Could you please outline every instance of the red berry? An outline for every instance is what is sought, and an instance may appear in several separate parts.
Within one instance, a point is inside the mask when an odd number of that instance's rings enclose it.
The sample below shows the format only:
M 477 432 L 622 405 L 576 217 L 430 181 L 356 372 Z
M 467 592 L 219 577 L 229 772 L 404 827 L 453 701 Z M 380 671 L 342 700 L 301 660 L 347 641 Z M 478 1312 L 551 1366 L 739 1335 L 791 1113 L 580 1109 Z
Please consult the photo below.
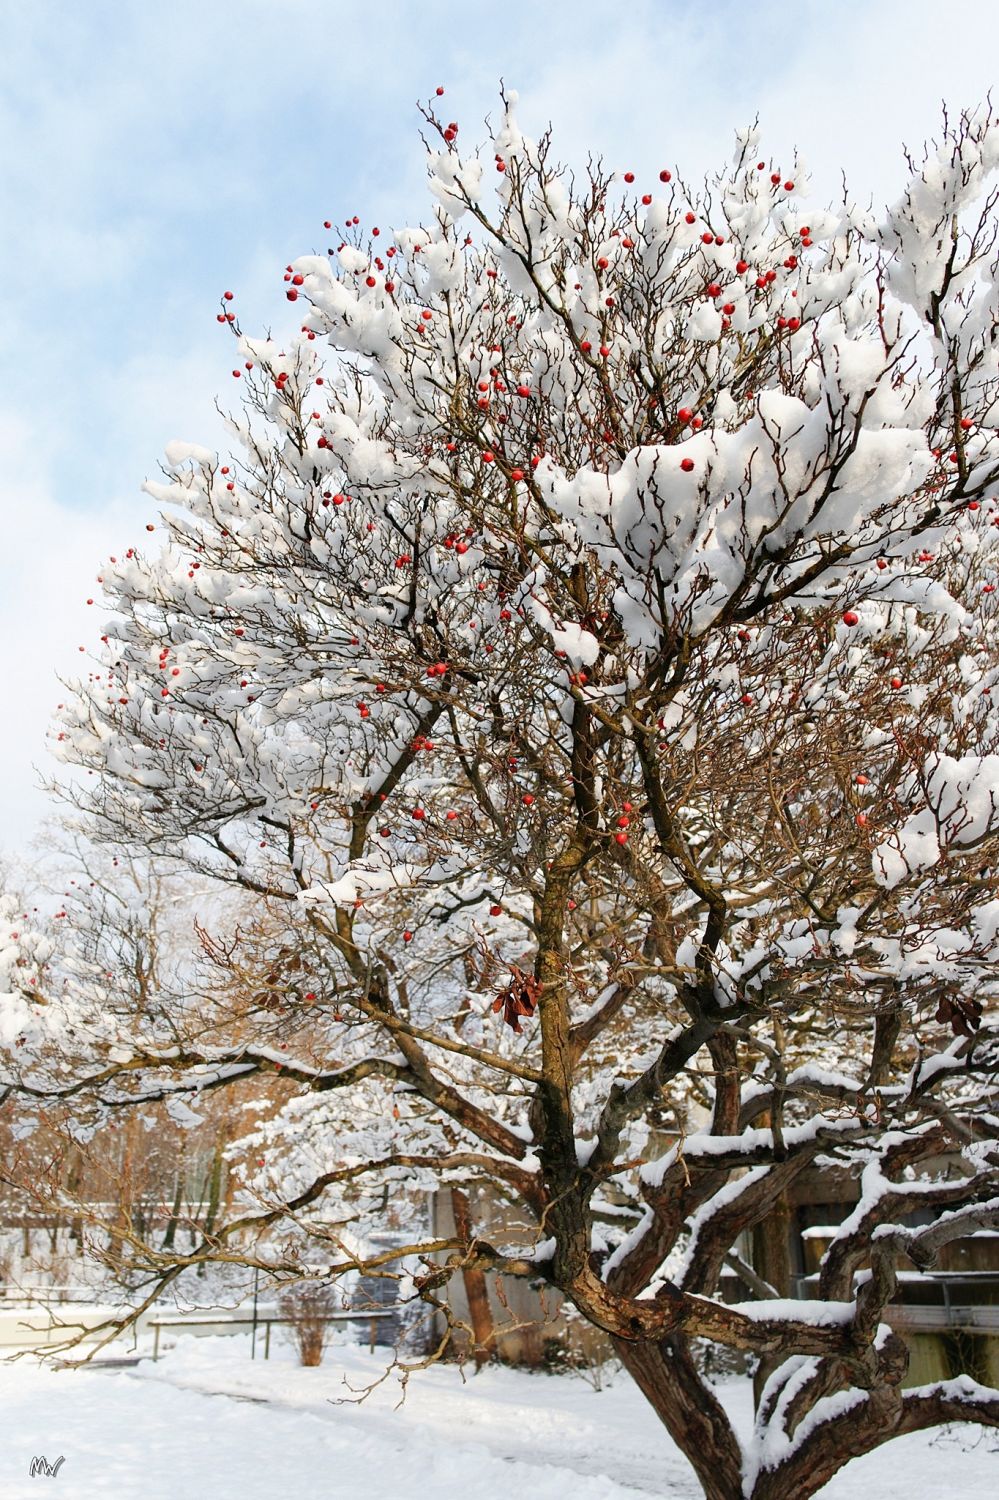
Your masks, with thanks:
M 502 914 L 502 907 L 497 904 L 492 904 L 489 909 L 490 915 L 494 917 L 498 916 Z
M 684 458 L 681 462 L 681 469 L 685 472 L 691 472 L 694 468 L 694 461 L 689 458 Z
M 843 623 L 849 627 L 855 627 L 859 622 L 859 617 L 853 610 L 848 610 L 843 613 L 842 617 Z
M 671 172 L 667 169 L 663 169 L 659 175 L 659 180 L 664 183 L 668 183 L 671 179 Z
M 614 835 L 616 843 L 622 846 L 627 844 L 628 840 L 628 835 L 624 832 L 619 832 Z

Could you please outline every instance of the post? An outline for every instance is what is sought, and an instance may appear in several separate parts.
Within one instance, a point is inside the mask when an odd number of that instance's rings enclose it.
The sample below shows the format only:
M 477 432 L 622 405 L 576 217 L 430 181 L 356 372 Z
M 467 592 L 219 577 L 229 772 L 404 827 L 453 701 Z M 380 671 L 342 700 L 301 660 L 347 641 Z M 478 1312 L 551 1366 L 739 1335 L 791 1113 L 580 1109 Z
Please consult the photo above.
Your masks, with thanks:
M 272 1319 L 268 1318 L 265 1323 L 265 1349 L 264 1356 L 265 1360 L 269 1360 L 269 1355 L 271 1335 Z
M 255 1359 L 255 1350 L 258 1316 L 258 1301 L 259 1267 L 254 1267 L 254 1276 L 253 1304 L 252 1319 L 251 1352 L 251 1360 Z
M 153 1359 L 155 1363 L 158 1359 L 158 1355 L 160 1332 L 160 1325 L 158 1321 L 153 1324 L 154 1332 L 154 1344 Z

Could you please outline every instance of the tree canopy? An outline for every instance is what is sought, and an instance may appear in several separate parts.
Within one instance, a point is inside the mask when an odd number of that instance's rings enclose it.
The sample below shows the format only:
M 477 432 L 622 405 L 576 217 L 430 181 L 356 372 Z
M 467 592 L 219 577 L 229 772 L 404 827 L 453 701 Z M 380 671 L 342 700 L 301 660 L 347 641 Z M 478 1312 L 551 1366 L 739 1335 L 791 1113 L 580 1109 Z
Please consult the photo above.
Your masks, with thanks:
M 575 176 L 518 128 L 512 94 L 483 148 L 465 152 L 458 124 L 425 112 L 431 207 L 421 225 L 393 230 L 351 222 L 284 273 L 295 326 L 269 339 L 246 333 L 227 292 L 217 316 L 235 342 L 242 406 L 228 421 L 229 453 L 177 442 L 148 494 L 163 507 L 153 536 L 102 565 L 103 634 L 88 677 L 67 691 L 54 744 L 76 774 L 65 789 L 93 838 L 236 889 L 256 917 L 205 950 L 226 983 L 188 1006 L 121 1011 L 117 976 L 72 961 L 73 929 L 49 956 L 7 924 L 9 1085 L 23 1098 L 88 1100 L 100 1112 L 277 1076 L 285 1103 L 259 1135 L 258 1206 L 207 1235 L 194 1258 L 254 1257 L 247 1235 L 285 1221 L 307 1226 L 325 1278 L 357 1266 L 334 1226 L 397 1189 L 487 1180 L 535 1226 L 531 1244 L 493 1244 L 479 1228 L 382 1252 L 379 1267 L 422 1256 L 414 1292 L 434 1304 L 454 1272 L 468 1266 L 546 1281 L 607 1334 L 714 1497 L 808 1496 L 845 1461 L 898 1433 L 954 1417 L 999 1423 L 999 1395 L 965 1378 L 904 1391 L 905 1345 L 884 1319 L 903 1260 L 923 1270 L 950 1239 L 999 1223 L 990 1078 L 996 1043 L 981 1015 L 999 986 L 999 717 L 996 189 L 999 125 L 987 108 L 948 121 L 890 210 L 805 206 L 806 181 L 742 131 L 731 163 L 699 187 L 665 166 L 654 184 L 592 164 Z M 859 1201 L 834 1236 L 812 1299 L 773 1295 L 738 1247 L 808 1169 L 854 1175 Z M 753 1446 L 745 1452 L 692 1357 L 698 1337 L 747 1350 L 768 1362 Z M 718 1296 L 723 1268 L 736 1266 L 753 1298 L 734 1304 Z M 180 1258 L 147 1249 L 154 1286 L 176 1275 Z

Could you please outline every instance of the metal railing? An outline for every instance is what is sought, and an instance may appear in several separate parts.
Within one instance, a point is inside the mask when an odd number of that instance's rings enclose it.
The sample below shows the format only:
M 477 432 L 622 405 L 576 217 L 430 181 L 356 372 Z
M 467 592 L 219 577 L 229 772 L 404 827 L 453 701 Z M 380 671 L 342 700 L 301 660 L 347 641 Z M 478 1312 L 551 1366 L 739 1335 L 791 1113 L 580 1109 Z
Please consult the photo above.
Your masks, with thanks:
M 948 1330 L 983 1333 L 999 1331 L 999 1306 L 976 1306 L 892 1304 L 884 1310 L 884 1320 L 901 1332 L 932 1332 Z
M 147 1326 L 154 1331 L 153 1361 L 158 1360 L 161 1330 L 165 1328 L 188 1328 L 217 1325 L 230 1326 L 246 1325 L 254 1329 L 261 1327 L 265 1329 L 264 1358 L 269 1358 L 272 1325 L 294 1326 L 296 1319 L 285 1316 L 231 1315 L 222 1311 L 218 1314 L 208 1313 L 150 1320 Z M 328 1314 L 317 1320 L 326 1323 L 363 1322 L 369 1324 L 369 1348 L 374 1352 L 377 1323 L 381 1320 L 399 1317 L 396 1309 L 364 1311 L 347 1311 Z
M 98 1286 L 57 1286 L 49 1285 L 29 1286 L 11 1283 L 0 1285 L 0 1306 L 17 1306 L 21 1305 L 44 1306 L 51 1304 L 64 1305 L 70 1303 L 115 1301 L 115 1293 L 121 1289 Z

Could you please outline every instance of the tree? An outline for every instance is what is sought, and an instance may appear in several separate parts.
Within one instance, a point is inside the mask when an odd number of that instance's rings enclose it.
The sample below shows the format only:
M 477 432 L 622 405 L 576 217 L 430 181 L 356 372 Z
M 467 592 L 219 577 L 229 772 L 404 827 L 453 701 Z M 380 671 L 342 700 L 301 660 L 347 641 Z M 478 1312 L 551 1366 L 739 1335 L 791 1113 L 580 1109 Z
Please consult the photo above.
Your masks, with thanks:
M 115 1037 L 127 1036 L 132 1046 L 151 1016 L 177 1036 L 195 1026 L 205 1007 L 190 995 L 197 953 L 192 947 L 192 912 L 210 901 L 211 893 L 164 879 L 151 864 L 73 840 L 67 848 L 58 828 L 50 829 L 46 880 L 31 896 L 7 894 L 1 921 L 9 925 L 0 959 L 0 985 L 15 992 L 4 1008 L 5 1040 L 15 1058 L 34 1041 L 46 1066 L 67 1074 L 72 1081 L 37 1108 L 36 1098 L 11 1095 L 2 1118 L 4 1207 L 25 1225 L 23 1258 L 30 1261 L 31 1280 L 44 1280 L 65 1252 L 66 1230 L 73 1251 L 83 1254 L 84 1242 L 112 1279 L 128 1281 L 131 1242 L 161 1238 L 172 1249 L 211 1229 L 222 1205 L 226 1141 L 237 1133 L 233 1112 L 247 1105 L 237 1097 L 207 1096 L 196 1115 L 180 1096 L 122 1112 L 96 1105 L 90 1088 L 76 1089 L 76 1078 L 98 1055 L 113 1056 Z M 28 1224 L 49 1230 L 51 1268 L 31 1257 Z M 32 996 L 30 1009 L 16 1003 L 16 993 Z M 256 1090 L 255 1101 L 266 1110 L 262 1090 Z M 41 1028 L 31 1022 L 32 1012 L 44 1019 Z
M 732 165 L 697 190 L 664 168 L 655 193 L 596 164 L 577 179 L 517 129 L 512 95 L 483 151 L 463 154 L 457 125 L 426 109 L 432 214 L 393 235 L 354 221 L 284 273 L 301 331 L 262 341 L 245 335 L 225 293 L 218 320 L 236 339 L 243 408 L 229 423 L 232 457 L 177 442 L 148 494 L 164 506 L 162 549 L 130 548 L 104 565 L 105 651 L 66 702 L 57 748 L 82 775 L 67 792 L 101 836 L 246 892 L 287 932 L 267 983 L 280 997 L 280 1034 L 228 1036 L 219 1010 L 114 1036 L 73 1083 L 111 1108 L 277 1075 L 288 1092 L 254 1191 L 270 1201 L 208 1232 L 185 1261 L 256 1257 L 253 1235 L 288 1222 L 307 1232 L 323 1279 L 360 1265 L 337 1226 L 412 1186 L 490 1181 L 535 1224 L 531 1247 L 493 1245 L 476 1225 L 360 1258 L 381 1274 L 419 1253 L 415 1292 L 433 1306 L 452 1275 L 474 1270 L 543 1279 L 607 1334 L 713 1500 L 805 1500 L 845 1462 L 900 1433 L 957 1418 L 999 1424 L 999 1395 L 966 1377 L 905 1391 L 906 1348 L 885 1319 L 902 1264 L 926 1268 L 949 1239 L 999 1222 L 989 1084 L 997 1049 L 981 1013 L 998 986 L 997 507 L 997 120 L 985 109 L 950 120 L 888 212 L 802 208 L 803 178 L 762 156 L 756 129 L 740 133 Z M 813 1165 L 853 1173 L 860 1196 L 825 1256 L 816 1301 L 776 1296 L 739 1248 Z M 755 1437 L 745 1452 L 693 1356 L 702 1338 L 748 1351 L 762 1362 Z M 48 1097 L 68 1085 L 29 1045 L 17 1086 Z M 723 1267 L 735 1267 L 754 1297 L 731 1304 L 717 1294 Z M 180 1258 L 148 1249 L 154 1288 L 179 1274 Z M 53 1047 L 59 1018 L 17 1001 Z M 302 1273 L 293 1255 L 269 1268 Z

